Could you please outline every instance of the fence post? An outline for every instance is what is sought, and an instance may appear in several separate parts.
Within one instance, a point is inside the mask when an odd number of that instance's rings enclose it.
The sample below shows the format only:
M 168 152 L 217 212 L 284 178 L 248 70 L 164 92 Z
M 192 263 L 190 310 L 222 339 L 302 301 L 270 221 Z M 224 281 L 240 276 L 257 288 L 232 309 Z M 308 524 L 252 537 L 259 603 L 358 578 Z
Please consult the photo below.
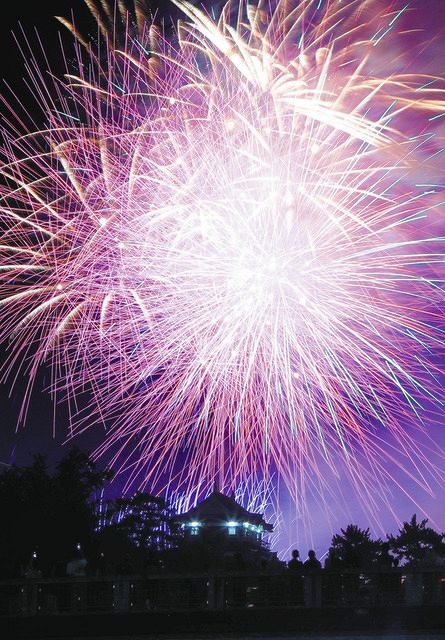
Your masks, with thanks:
M 405 604 L 413 606 L 420 606 L 423 602 L 423 577 L 420 572 L 412 571 L 406 575 L 404 584 L 405 588 Z
M 127 578 L 120 578 L 113 583 L 113 592 L 114 590 L 113 599 L 113 610 L 121 612 L 125 612 L 129 610 L 130 586 L 130 580 Z
M 214 575 L 208 576 L 207 585 L 207 607 L 212 610 L 222 610 L 224 607 L 224 578 L 220 576 Z

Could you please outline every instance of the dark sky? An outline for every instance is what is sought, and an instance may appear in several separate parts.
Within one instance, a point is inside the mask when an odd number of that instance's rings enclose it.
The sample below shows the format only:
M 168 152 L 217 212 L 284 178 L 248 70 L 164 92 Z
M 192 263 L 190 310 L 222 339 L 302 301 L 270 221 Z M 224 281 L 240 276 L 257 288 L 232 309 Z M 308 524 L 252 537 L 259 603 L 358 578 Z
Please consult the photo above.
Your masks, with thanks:
M 3 12 L 0 21 L 0 59 L 2 63 L 1 75 L 18 93 L 31 108 L 32 103 L 23 87 L 23 60 L 11 32 L 15 30 L 21 43 L 25 40 L 20 30 L 19 22 L 34 49 L 38 47 L 37 31 L 50 60 L 53 73 L 59 75 L 63 70 L 60 54 L 60 32 L 67 47 L 72 39 L 52 16 L 56 14 L 70 17 L 71 8 L 75 10 L 76 22 L 83 32 L 95 33 L 94 24 L 82 0 L 45 0 L 31 3 L 24 2 L 10 3 L 8 12 Z M 57 413 L 56 430 L 53 435 L 53 409 L 50 397 L 45 391 L 46 377 L 43 371 L 31 400 L 27 424 L 16 432 L 17 419 L 25 381 L 20 381 L 11 393 L 9 384 L 0 385 L 0 413 L 1 419 L 0 462 L 26 464 L 34 453 L 48 453 L 51 462 L 60 457 L 61 448 L 66 436 L 67 418 L 62 407 Z M 429 72 L 443 73 L 445 56 L 445 0 L 414 0 L 411 4 L 414 10 L 405 23 L 407 28 L 419 28 L 423 32 L 416 37 L 418 42 L 429 42 L 426 51 L 421 47 L 407 52 L 406 65 L 414 71 L 421 68 Z M 309 507 L 313 516 L 313 534 L 305 534 L 299 523 L 299 515 L 284 496 L 282 506 L 287 523 L 282 529 L 279 547 L 283 549 L 294 544 L 296 537 L 304 555 L 307 546 L 314 546 L 320 553 L 326 549 L 332 530 L 323 526 L 324 510 L 315 500 Z M 430 496 L 416 487 L 415 483 L 407 486 L 405 476 L 399 478 L 410 498 L 394 489 L 394 508 L 399 518 L 408 519 L 416 509 L 413 500 L 417 502 L 439 527 L 445 528 L 445 487 L 432 486 Z M 429 427 L 434 451 L 431 455 L 437 465 L 443 465 L 443 461 L 438 452 L 438 446 L 445 446 L 445 436 L 441 419 Z M 351 493 L 349 515 L 362 526 L 367 526 L 366 514 L 360 504 L 360 499 Z M 99 427 L 75 441 L 88 452 L 101 441 L 103 434 Z M 382 514 L 382 523 L 389 532 L 395 530 L 395 516 Z M 339 513 L 338 518 L 332 522 L 333 530 L 347 524 L 344 513 Z M 391 51 L 382 46 L 382 55 L 390 57 Z M 163 14 L 168 13 L 163 3 L 159 5 Z M 386 3 L 376 0 L 376 6 L 383 7 Z M 0 358 L 5 356 L 0 351 Z
M 0 44 L 2 89 L 2 96 L 9 97 L 8 84 L 29 109 L 37 120 L 41 117 L 38 109 L 34 109 L 33 101 L 25 85 L 24 59 L 15 38 L 19 41 L 21 47 L 25 47 L 25 35 L 34 50 L 38 51 L 40 38 L 49 56 L 54 73 L 59 74 L 63 72 L 60 54 L 60 33 L 69 47 L 70 37 L 64 34 L 62 26 L 52 17 L 56 14 L 69 17 L 72 7 L 76 7 L 76 13 L 80 16 L 83 23 L 93 29 L 95 25 L 89 20 L 88 11 L 80 0 L 44 0 L 44 2 L 18 2 L 10 5 L 9 10 L 4 12 L 0 21 Z M 8 383 L 0 386 L 1 437 L 0 442 L 0 462 L 29 463 L 33 454 L 41 452 L 48 452 L 50 460 L 56 460 L 60 455 L 60 447 L 65 437 L 66 428 L 59 429 L 53 439 L 53 410 L 50 397 L 44 391 L 46 379 L 43 373 L 31 402 L 26 428 L 21 428 L 16 434 L 16 426 L 24 388 L 24 381 L 20 380 L 12 392 Z M 59 421 L 64 422 L 63 411 Z M 0 351 L 0 357 L 4 357 L 4 352 Z M 0 111 L 4 113 L 4 106 Z

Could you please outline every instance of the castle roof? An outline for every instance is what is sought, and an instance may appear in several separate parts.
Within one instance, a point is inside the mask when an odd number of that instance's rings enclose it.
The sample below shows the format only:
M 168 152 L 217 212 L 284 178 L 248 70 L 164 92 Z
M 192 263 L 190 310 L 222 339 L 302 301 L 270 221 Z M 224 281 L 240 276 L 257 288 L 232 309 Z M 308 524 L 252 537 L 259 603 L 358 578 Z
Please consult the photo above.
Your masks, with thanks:
M 208 497 L 187 512 L 176 517 L 179 522 L 199 521 L 204 524 L 215 525 L 219 525 L 223 522 L 233 521 L 242 523 L 246 522 L 258 526 L 262 526 L 265 531 L 273 531 L 273 525 L 265 522 L 262 514 L 249 512 L 232 498 L 218 491 L 213 491 Z

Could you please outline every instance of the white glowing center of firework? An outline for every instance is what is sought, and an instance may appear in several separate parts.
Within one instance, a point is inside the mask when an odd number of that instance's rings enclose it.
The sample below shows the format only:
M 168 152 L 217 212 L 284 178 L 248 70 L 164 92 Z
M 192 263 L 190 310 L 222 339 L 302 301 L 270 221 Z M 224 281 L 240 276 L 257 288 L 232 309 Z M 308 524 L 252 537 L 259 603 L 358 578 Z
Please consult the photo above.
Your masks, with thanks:
M 257 307 L 271 305 L 278 305 L 280 296 L 287 297 L 293 290 L 296 300 L 302 305 L 306 305 L 306 295 L 303 289 L 291 284 L 286 269 L 285 261 L 278 259 L 274 256 L 265 256 L 258 255 L 240 261 L 229 275 L 228 282 L 228 289 L 229 295 L 233 295 L 235 299 L 239 301 L 240 308 L 246 311 L 253 310 Z
M 176 131 L 171 132 L 167 149 L 161 131 L 159 148 L 140 156 L 132 182 L 132 208 L 141 211 L 138 224 L 122 230 L 124 271 L 132 276 L 125 286 L 132 291 L 136 290 L 150 318 L 150 331 L 159 332 L 156 341 L 162 342 L 166 327 L 181 336 L 180 350 L 193 351 L 200 362 L 212 362 L 214 376 L 223 376 L 229 353 L 240 353 L 240 360 L 248 367 L 251 357 L 263 349 L 278 356 L 283 338 L 296 349 L 301 336 L 307 329 L 309 318 L 321 284 L 315 266 L 315 247 L 326 242 L 336 210 L 326 216 L 322 206 L 312 204 L 310 198 L 311 186 L 304 184 L 297 170 L 308 148 L 306 139 L 291 139 L 286 129 L 278 145 L 281 152 L 272 147 L 268 153 L 260 152 L 249 128 L 243 134 L 240 120 L 232 126 L 242 142 L 229 142 L 223 130 L 216 145 L 214 131 L 199 127 L 188 132 L 190 148 L 184 153 L 182 139 Z M 158 173 L 166 174 L 167 178 L 159 185 Z M 154 161 L 158 163 L 154 175 L 151 169 Z M 150 313 L 155 300 L 156 311 Z
M 264 264 L 259 263 L 250 267 L 241 265 L 234 269 L 233 277 L 229 283 L 229 288 L 242 295 L 245 294 L 265 300 L 274 293 L 279 284 L 279 274 L 274 257 L 265 259 Z

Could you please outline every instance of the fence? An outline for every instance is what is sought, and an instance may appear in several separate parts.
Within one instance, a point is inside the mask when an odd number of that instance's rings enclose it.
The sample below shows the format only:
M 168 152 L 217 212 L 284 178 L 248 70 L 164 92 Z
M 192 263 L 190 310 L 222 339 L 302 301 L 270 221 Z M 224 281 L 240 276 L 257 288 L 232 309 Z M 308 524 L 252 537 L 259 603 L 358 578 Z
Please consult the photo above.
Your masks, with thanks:
M 26 616 L 60 614 L 118 613 L 191 610 L 217 610 L 246 608 L 305 607 L 415 606 L 445 604 L 445 570 L 406 572 L 398 570 L 363 573 L 323 571 L 305 576 L 288 573 L 278 574 L 171 575 L 108 577 L 62 578 L 51 579 L 39 578 L 0 582 L 0 616 Z

